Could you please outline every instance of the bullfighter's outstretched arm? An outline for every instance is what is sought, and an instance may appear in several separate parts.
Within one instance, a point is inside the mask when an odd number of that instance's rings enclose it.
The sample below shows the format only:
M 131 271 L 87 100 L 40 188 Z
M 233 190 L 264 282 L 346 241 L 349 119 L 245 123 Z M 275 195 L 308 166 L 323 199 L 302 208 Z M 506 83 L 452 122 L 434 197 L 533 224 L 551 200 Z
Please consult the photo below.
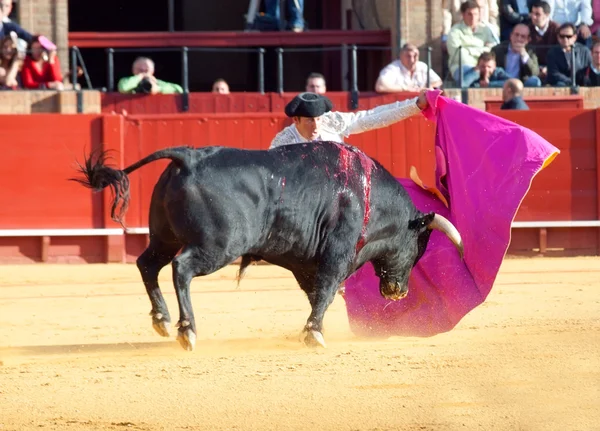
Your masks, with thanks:
M 338 134 L 347 137 L 352 134 L 362 133 L 367 131 L 384 127 L 418 114 L 422 111 L 417 104 L 418 97 L 413 98 L 384 105 L 368 110 L 364 110 L 356 112 L 337 112 L 335 111 L 324 114 L 322 122 L 322 127 L 329 132 Z

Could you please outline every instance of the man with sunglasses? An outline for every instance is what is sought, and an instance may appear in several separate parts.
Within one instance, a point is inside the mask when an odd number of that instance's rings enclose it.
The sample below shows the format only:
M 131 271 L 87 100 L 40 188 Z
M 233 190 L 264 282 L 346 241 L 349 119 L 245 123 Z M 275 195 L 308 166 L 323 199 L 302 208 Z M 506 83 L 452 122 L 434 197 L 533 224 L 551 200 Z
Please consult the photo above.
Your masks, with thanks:
M 552 86 L 564 87 L 577 84 L 572 81 L 572 72 L 574 68 L 576 74 L 590 65 L 592 61 L 590 50 L 585 46 L 576 42 L 577 38 L 577 31 L 575 27 L 572 23 L 564 23 L 559 27 L 558 36 L 559 46 L 552 47 L 548 52 L 547 58 L 548 78 L 548 83 Z

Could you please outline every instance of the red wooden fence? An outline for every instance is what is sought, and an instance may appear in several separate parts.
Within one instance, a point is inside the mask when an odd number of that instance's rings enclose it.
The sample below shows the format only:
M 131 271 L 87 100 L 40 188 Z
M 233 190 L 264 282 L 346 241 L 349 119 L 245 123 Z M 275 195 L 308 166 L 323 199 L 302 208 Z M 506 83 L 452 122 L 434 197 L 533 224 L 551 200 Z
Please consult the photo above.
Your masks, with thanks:
M 171 114 L 126 116 L 116 115 L 76 115 L 42 114 L 0 116 L 1 146 L 0 170 L 4 187 L 0 188 L 0 229 L 51 228 L 118 228 L 108 217 L 110 193 L 96 194 L 67 179 L 75 174 L 75 159 L 81 161 L 85 152 L 102 147 L 116 149 L 114 162 L 118 165 L 127 165 L 158 148 L 181 145 L 205 146 L 213 144 L 249 148 L 266 148 L 274 136 L 289 120 L 281 114 L 266 113 L 224 114 Z M 600 138 L 597 125 L 600 119 L 598 110 L 555 110 L 543 112 L 527 111 L 502 112 L 498 115 L 535 130 L 563 152 L 549 167 L 537 176 L 517 215 L 517 220 L 600 220 L 598 193 L 600 188 L 599 159 Z M 397 177 L 407 177 L 410 165 L 415 165 L 424 183 L 433 183 L 434 158 L 432 153 L 435 125 L 418 116 L 386 128 L 352 136 L 348 142 L 361 148 L 381 162 Z M 42 242 L 39 238 L 0 236 L 0 262 L 33 260 L 38 261 L 47 256 L 48 261 L 69 260 L 99 261 L 120 259 L 125 248 L 128 262 L 134 260 L 144 247 L 146 239 L 142 234 L 105 238 L 99 237 L 53 237 Z M 156 162 L 131 175 L 131 204 L 125 221 L 129 227 L 146 227 L 149 202 L 155 181 L 168 162 Z M 548 247 L 564 249 L 562 254 L 598 254 L 600 247 L 598 228 L 554 228 L 548 230 Z M 510 253 L 530 253 L 540 245 L 539 232 L 534 229 L 514 229 Z

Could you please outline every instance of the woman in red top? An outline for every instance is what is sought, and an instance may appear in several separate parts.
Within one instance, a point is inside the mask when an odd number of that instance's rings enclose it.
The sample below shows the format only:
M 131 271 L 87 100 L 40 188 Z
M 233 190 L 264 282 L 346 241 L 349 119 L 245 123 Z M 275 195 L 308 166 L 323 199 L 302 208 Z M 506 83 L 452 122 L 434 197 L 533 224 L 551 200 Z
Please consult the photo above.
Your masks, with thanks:
M 47 52 L 42 46 L 39 40 L 39 35 L 34 36 L 30 45 L 30 51 L 24 61 L 21 74 L 23 87 L 26 89 L 51 89 L 60 90 L 64 89 L 63 82 L 63 77 L 61 72 L 60 63 L 55 50 Z

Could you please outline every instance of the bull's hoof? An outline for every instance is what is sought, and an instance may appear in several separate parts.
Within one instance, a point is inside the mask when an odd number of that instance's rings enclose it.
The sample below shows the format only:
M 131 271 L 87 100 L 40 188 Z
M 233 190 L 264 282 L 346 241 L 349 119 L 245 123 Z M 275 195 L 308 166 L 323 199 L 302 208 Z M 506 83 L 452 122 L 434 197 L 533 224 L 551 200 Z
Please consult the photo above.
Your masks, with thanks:
M 326 348 L 326 344 L 323 336 L 321 332 L 314 330 L 311 330 L 307 331 L 305 339 L 304 338 L 304 343 L 309 347 L 321 347 Z
M 155 331 L 160 335 L 164 337 L 170 337 L 170 320 L 168 315 L 164 315 L 163 313 L 151 311 L 150 315 L 152 318 L 152 325 Z
M 179 329 L 177 339 L 180 344 L 185 350 L 189 351 L 193 351 L 195 347 L 196 341 L 196 335 L 190 327 L 186 329 L 180 330 Z
M 154 329 L 160 336 L 165 337 L 169 337 L 170 335 L 170 321 L 162 319 L 160 314 L 152 317 L 152 325 Z

